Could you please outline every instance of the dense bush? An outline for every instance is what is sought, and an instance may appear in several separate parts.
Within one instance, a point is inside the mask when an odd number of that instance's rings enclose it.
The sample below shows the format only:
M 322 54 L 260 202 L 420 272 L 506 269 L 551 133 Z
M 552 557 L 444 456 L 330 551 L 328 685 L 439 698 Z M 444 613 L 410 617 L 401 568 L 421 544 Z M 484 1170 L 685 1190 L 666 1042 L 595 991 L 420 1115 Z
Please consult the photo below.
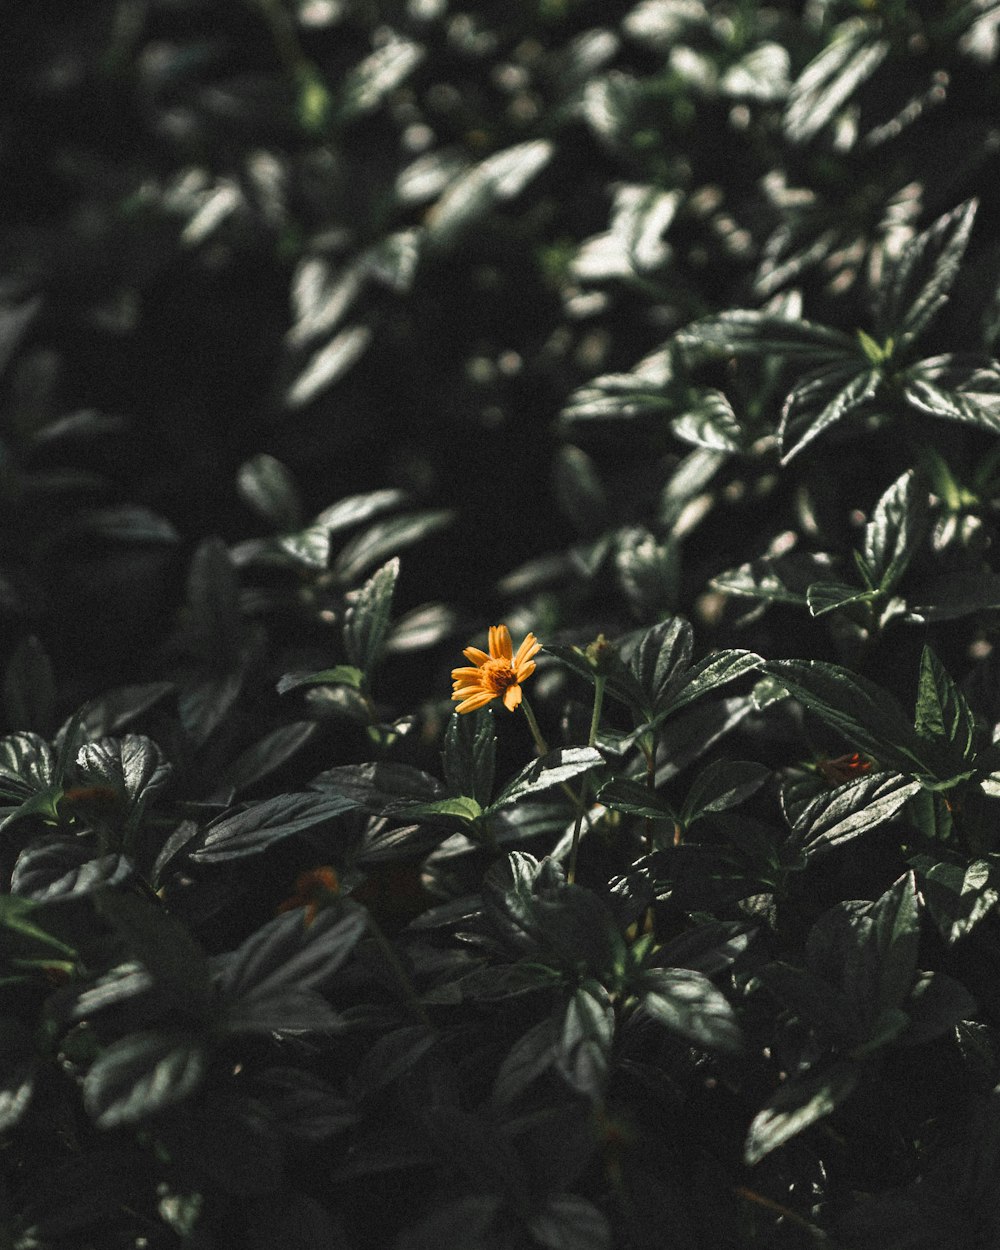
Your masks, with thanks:
M 998 510 L 1000 502 L 1000 4 L 990 1 L 531 0 L 96 0 L 40 14 L 23 5 L 4 12 L 0 321 L 0 621 L 2 625 L 0 1241 L 13 1249 L 275 1246 L 353 1250 L 704 1250 L 825 1246 L 842 1250 L 987 1250 L 1000 1242 L 1000 720 Z

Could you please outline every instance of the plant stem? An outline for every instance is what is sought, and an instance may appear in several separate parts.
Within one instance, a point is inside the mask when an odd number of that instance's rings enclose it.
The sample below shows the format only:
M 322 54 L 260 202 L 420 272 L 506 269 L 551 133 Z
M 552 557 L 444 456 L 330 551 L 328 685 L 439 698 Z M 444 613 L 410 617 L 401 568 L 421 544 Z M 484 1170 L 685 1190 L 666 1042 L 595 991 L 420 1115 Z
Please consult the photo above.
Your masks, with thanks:
M 415 990 L 408 974 L 398 954 L 369 910 L 367 918 L 369 934 L 375 942 L 389 967 L 401 996 L 415 1018 L 430 1030 L 434 1029 L 431 1021 Z
M 544 755 L 548 753 L 549 747 L 541 731 L 536 718 L 527 697 L 522 693 L 521 707 L 525 714 L 539 755 Z
M 584 777 L 578 801 L 576 817 L 567 870 L 567 881 L 570 885 L 575 882 L 577 859 L 583 819 L 585 814 L 589 788 L 589 777 Z M 593 708 L 587 746 L 591 748 L 595 745 L 600 721 L 606 678 L 601 674 L 596 674 Z

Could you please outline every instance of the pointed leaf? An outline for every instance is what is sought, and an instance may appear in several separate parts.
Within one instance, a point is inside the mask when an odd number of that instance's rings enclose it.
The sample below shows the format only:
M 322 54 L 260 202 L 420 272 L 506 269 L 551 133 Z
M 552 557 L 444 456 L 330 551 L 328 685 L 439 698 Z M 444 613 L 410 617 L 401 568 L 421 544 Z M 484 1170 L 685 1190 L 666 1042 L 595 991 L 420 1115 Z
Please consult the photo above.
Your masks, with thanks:
M 301 793 L 279 795 L 217 818 L 207 826 L 190 858 L 196 862 L 210 863 L 256 854 L 277 841 L 330 822 L 359 805 L 353 798 L 335 793 Z
M 640 979 L 642 1008 L 650 1017 L 695 1045 L 708 1050 L 737 1051 L 742 1047 L 742 1035 L 731 1006 L 725 997 L 703 974 L 690 969 L 674 968 L 652 968 L 643 971 Z
M 446 782 L 455 794 L 470 796 L 482 807 L 488 804 L 493 790 L 496 759 L 497 739 L 492 711 L 487 707 L 471 714 L 452 714 L 445 736 L 443 763 Z
M 554 750 L 528 765 L 504 787 L 487 810 L 493 812 L 513 804 L 530 795 L 537 794 L 581 776 L 603 766 L 604 759 L 596 749 L 588 747 L 573 747 Z
M 858 1066 L 843 1060 L 793 1078 L 779 1087 L 751 1122 L 744 1148 L 744 1161 L 752 1165 L 814 1123 L 828 1115 L 854 1092 L 859 1080 Z
M 944 739 L 962 760 L 971 761 L 975 755 L 975 719 L 967 701 L 930 647 L 925 645 L 921 658 L 915 725 L 917 732 L 926 738 Z
M 880 282 L 877 314 L 881 329 L 903 346 L 913 341 L 933 319 L 948 298 L 968 242 L 978 202 L 973 198 L 938 218 L 929 229 L 909 240 Z
M 794 821 L 793 830 L 807 856 L 819 856 L 887 821 L 911 798 L 920 791 L 920 783 L 897 772 L 877 772 L 851 781 L 819 794 L 805 807 Z
M 201 1084 L 208 1065 L 208 1055 L 205 1045 L 199 1038 L 183 1033 L 172 1034 L 147 1032 L 131 1034 L 110 1045 L 88 1071 L 83 1083 L 84 1106 L 101 1129 L 137 1122 L 189 1098 Z
M 389 626 L 392 601 L 400 566 L 399 557 L 394 557 L 374 573 L 361 588 L 350 596 L 343 631 L 345 648 L 350 662 L 368 674 L 380 661 Z

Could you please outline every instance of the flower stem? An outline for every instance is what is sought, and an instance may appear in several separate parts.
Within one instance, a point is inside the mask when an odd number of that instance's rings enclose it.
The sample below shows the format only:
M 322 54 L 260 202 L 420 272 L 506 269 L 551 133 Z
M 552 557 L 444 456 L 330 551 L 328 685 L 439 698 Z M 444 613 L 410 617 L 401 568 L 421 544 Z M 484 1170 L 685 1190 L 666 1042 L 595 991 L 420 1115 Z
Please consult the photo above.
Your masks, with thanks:
M 527 697 L 522 693 L 521 707 L 525 714 L 539 755 L 544 755 L 548 753 L 549 747 L 541 731 L 536 718 Z
M 569 857 L 566 880 L 570 885 L 575 882 L 578 852 L 583 820 L 587 805 L 589 785 L 589 777 L 584 777 L 577 805 L 576 818 Z M 603 674 L 596 674 L 593 708 L 587 746 L 593 748 L 595 744 L 600 721 L 606 679 Z

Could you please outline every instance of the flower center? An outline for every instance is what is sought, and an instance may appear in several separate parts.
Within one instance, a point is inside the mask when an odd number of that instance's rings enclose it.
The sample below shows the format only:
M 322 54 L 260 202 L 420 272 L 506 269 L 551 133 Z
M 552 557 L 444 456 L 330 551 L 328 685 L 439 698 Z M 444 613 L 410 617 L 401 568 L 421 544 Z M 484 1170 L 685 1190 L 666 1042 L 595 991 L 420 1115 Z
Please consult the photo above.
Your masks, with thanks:
M 517 677 L 510 661 L 504 658 L 489 659 L 481 668 L 480 673 L 482 683 L 496 695 L 501 695 L 512 686 L 517 684 Z

